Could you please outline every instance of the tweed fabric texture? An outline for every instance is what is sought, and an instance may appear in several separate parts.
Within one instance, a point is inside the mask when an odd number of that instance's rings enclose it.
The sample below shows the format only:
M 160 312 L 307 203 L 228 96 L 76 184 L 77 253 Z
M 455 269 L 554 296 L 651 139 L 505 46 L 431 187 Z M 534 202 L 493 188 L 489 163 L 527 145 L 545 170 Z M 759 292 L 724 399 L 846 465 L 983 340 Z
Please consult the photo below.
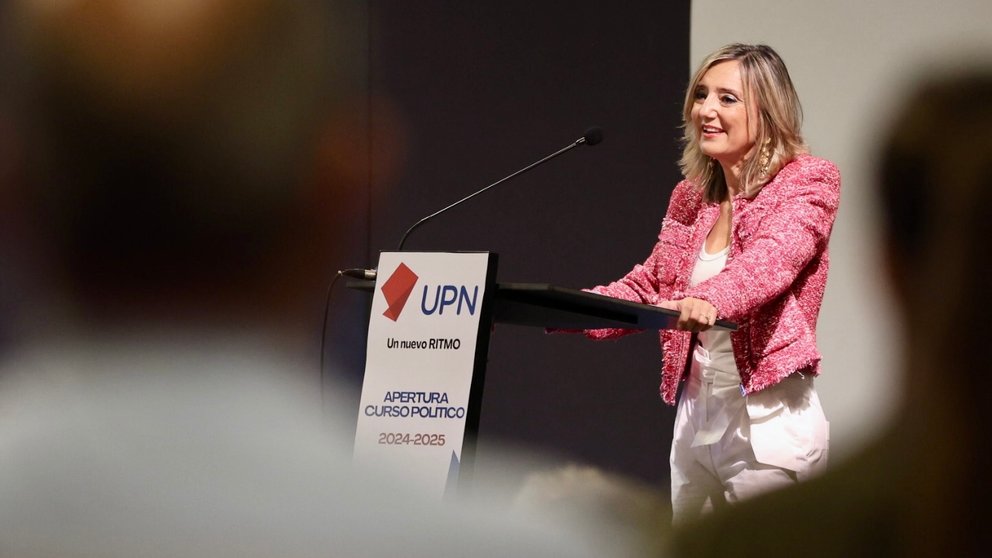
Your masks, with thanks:
M 744 392 L 751 393 L 775 384 L 796 371 L 818 375 L 821 356 L 816 345 L 816 322 L 823 298 L 829 264 L 828 243 L 839 203 L 840 177 L 838 169 L 830 161 L 802 154 L 785 166 L 752 199 L 739 194 L 733 198 L 733 222 L 727 264 L 722 272 L 692 288 L 688 286 L 695 257 L 719 216 L 719 203 L 704 203 L 701 190 L 689 180 L 683 180 L 674 188 L 656 245 L 647 259 L 617 281 L 590 289 L 599 294 L 647 304 L 692 297 L 708 301 L 716 307 L 719 318 L 738 322 L 739 330 L 730 334 Z M 666 329 L 660 333 L 664 356 L 660 391 L 663 401 L 673 405 L 689 353 L 691 333 Z M 618 329 L 587 330 L 586 335 L 595 339 L 615 338 L 634 331 Z

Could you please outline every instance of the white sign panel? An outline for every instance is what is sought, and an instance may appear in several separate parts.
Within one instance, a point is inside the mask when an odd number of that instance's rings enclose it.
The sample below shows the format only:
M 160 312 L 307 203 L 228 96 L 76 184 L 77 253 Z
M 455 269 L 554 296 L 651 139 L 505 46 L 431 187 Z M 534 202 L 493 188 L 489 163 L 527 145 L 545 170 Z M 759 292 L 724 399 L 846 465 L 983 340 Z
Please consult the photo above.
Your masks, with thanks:
M 459 467 L 488 268 L 489 253 L 381 253 L 371 309 L 365 373 L 355 441 L 354 458 L 359 467 L 397 468 L 413 483 L 439 495 L 456 479 Z

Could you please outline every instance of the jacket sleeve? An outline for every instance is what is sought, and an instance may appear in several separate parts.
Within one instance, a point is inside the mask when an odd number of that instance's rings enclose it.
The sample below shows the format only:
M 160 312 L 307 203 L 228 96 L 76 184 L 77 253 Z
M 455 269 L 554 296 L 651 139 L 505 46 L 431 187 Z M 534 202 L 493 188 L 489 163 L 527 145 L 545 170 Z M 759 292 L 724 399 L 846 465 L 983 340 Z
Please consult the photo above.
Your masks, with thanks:
M 819 159 L 811 169 L 803 169 L 794 177 L 788 177 L 781 187 L 786 188 L 783 200 L 771 208 L 752 234 L 746 247 L 729 262 L 722 272 L 683 293 L 676 293 L 673 298 L 692 297 L 708 301 L 715 306 L 721 319 L 739 320 L 757 308 L 785 292 L 814 257 L 825 251 L 839 203 L 840 178 L 838 170 L 833 164 Z
M 611 297 L 646 304 L 655 304 L 658 295 L 660 278 L 660 268 L 662 264 L 662 242 L 658 240 L 647 259 L 642 263 L 637 265 L 622 278 L 608 284 L 595 287 L 587 291 Z
M 594 293 L 643 304 L 655 304 L 670 294 L 671 284 L 665 282 L 664 278 L 669 274 L 664 273 L 664 267 L 676 260 L 669 251 L 677 248 L 665 240 L 668 231 L 674 229 L 683 232 L 685 219 L 695 217 L 695 211 L 698 205 L 697 195 L 688 181 L 682 181 L 673 190 L 659 238 L 649 255 L 643 263 L 636 265 L 623 277 L 606 285 L 598 286 L 587 290 Z M 631 329 L 596 329 L 584 331 L 587 336 L 594 339 L 608 339 L 639 331 Z
M 598 286 L 581 290 L 614 298 L 640 303 L 651 304 L 657 299 L 658 283 L 658 269 L 660 265 L 660 239 L 645 262 L 637 265 L 622 278 L 607 285 Z M 597 340 L 611 339 L 638 332 L 642 330 L 615 328 L 587 329 L 546 328 L 546 333 L 584 333 L 587 337 Z

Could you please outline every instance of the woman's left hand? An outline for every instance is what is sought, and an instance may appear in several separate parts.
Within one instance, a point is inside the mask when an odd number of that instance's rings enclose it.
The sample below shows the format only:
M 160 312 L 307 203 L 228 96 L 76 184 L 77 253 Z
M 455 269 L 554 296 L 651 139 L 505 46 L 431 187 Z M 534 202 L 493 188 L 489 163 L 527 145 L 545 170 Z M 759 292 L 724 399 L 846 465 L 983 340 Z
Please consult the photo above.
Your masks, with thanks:
M 705 331 L 709 329 L 715 324 L 717 317 L 716 307 L 704 300 L 693 298 L 685 298 L 680 300 L 668 301 L 661 301 L 657 305 L 664 308 L 680 312 L 680 316 L 676 325 L 676 329 L 696 332 Z

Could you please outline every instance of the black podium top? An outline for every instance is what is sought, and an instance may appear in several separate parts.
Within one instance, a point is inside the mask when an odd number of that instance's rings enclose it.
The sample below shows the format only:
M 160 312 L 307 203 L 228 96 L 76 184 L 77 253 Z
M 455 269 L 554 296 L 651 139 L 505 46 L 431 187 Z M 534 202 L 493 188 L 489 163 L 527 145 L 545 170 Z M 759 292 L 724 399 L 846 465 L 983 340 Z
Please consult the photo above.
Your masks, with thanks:
M 656 330 L 674 328 L 680 313 L 654 306 L 627 301 L 580 290 L 539 283 L 509 283 L 503 282 L 496 285 L 494 321 L 498 323 L 559 329 L 587 329 L 614 328 Z M 374 289 L 374 281 L 348 281 L 347 287 L 370 292 Z M 734 331 L 738 328 L 735 323 L 719 319 L 713 329 Z
M 584 291 L 545 284 L 529 283 L 498 283 L 495 301 L 495 319 L 496 323 L 566 329 L 584 329 L 615 328 L 656 330 L 675 328 L 679 312 L 623 300 Z M 718 320 L 713 329 L 736 330 L 736 323 Z

